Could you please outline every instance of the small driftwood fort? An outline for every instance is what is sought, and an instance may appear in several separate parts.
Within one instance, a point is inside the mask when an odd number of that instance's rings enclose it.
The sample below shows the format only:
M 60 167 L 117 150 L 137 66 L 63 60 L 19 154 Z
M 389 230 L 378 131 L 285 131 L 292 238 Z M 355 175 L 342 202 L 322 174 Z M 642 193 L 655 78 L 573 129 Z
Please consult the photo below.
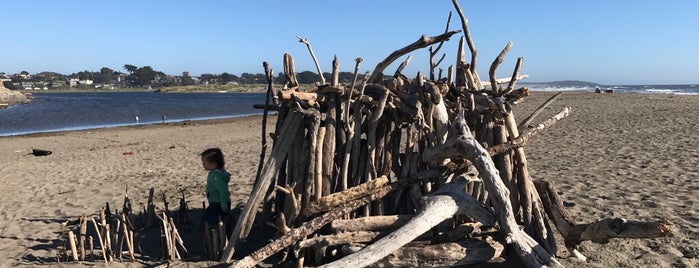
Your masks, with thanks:
M 307 89 L 297 83 L 292 55 L 284 55 L 285 85 L 275 89 L 272 70 L 264 63 L 268 81 L 268 103 L 257 105 L 264 110 L 260 162 L 256 182 L 227 240 L 223 230 L 206 234 L 208 256 L 234 267 L 252 267 L 264 261 L 286 266 L 363 267 L 367 266 L 444 267 L 488 262 L 499 257 L 519 258 L 526 267 L 562 266 L 556 259 L 559 245 L 564 245 L 569 253 L 584 259 L 574 248 L 582 241 L 603 242 L 611 238 L 647 238 L 672 235 L 669 221 L 642 222 L 616 218 L 601 219 L 590 223 L 574 223 L 567 214 L 552 182 L 529 177 L 524 146 L 528 140 L 571 113 L 569 108 L 537 124 L 532 124 L 536 117 L 558 94 L 547 101 L 531 115 L 517 124 L 511 108 L 529 94 L 527 88 L 515 88 L 523 58 L 518 59 L 511 77 L 500 79 L 494 75 L 512 45 L 507 44 L 491 65 L 487 81 L 482 81 L 476 72 L 477 50 L 470 36 L 467 22 L 456 0 L 452 0 L 461 22 L 462 30 L 449 31 L 450 13 L 444 33 L 433 37 L 422 36 L 415 42 L 395 51 L 358 81 L 361 58 L 357 58 L 351 86 L 338 83 L 339 61 L 334 59 L 331 80 L 326 82 L 307 39 L 299 38 L 308 48 L 320 75 L 320 83 Z M 391 77 L 384 74 L 388 65 L 411 52 L 422 48 L 429 48 L 430 72 L 410 79 L 401 73 L 412 57 L 407 57 Z M 172 218 L 183 213 L 162 214 L 162 257 L 174 260 L 179 258 L 178 246 L 184 248 Z M 445 76 L 438 66 L 445 56 L 438 57 L 443 42 L 459 35 L 460 39 L 455 65 L 449 67 Z M 116 253 L 102 250 L 106 262 L 114 254 L 121 254 L 125 240 L 130 258 L 134 258 L 133 228 L 123 216 L 122 233 Z M 269 110 L 278 111 L 271 152 L 267 153 L 267 115 Z M 252 253 L 237 260 L 232 258 L 238 248 Z M 109 233 L 109 224 L 103 220 L 99 225 L 93 220 L 94 227 Z M 251 231 L 269 225 L 276 227 L 276 233 Z M 250 249 L 253 240 L 270 242 L 257 249 Z M 74 243 L 70 243 L 74 259 L 84 256 L 84 249 L 78 257 Z M 103 248 L 112 243 L 107 236 L 99 241 Z M 150 199 L 146 214 L 156 215 Z M 466 47 L 470 52 L 470 62 L 466 58 Z M 69 242 L 76 240 L 70 232 Z

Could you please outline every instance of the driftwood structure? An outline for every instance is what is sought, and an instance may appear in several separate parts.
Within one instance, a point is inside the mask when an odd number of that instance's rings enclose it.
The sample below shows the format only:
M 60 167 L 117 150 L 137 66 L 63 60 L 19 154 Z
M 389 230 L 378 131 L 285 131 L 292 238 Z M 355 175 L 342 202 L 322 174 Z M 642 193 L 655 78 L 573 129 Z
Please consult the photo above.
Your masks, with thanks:
M 538 124 L 532 124 L 538 114 L 559 95 L 554 96 L 518 125 L 511 108 L 529 95 L 526 87 L 515 88 L 516 82 L 526 76 L 519 73 L 524 58 L 518 59 L 511 77 L 497 78 L 495 73 L 513 43 L 508 43 L 491 64 L 487 81 L 482 81 L 476 71 L 477 51 L 471 38 L 466 20 L 456 0 L 451 0 L 461 20 L 462 30 L 449 31 L 450 13 L 444 33 L 433 37 L 422 36 L 415 42 L 395 51 L 359 80 L 360 58 L 356 59 L 354 79 L 349 86 L 338 82 L 339 61 L 335 58 L 329 83 L 325 81 L 308 39 L 298 38 L 307 47 L 321 77 L 318 85 L 304 88 L 297 82 L 292 55 L 284 54 L 285 84 L 277 89 L 273 84 L 273 71 L 263 63 L 268 79 L 268 93 L 262 121 L 262 147 L 256 180 L 248 200 L 232 230 L 226 231 L 222 226 L 203 227 L 202 239 L 206 258 L 217 259 L 234 267 L 252 267 L 274 255 L 274 262 L 297 266 L 350 267 L 380 266 L 443 267 L 488 262 L 500 257 L 518 257 L 526 267 L 561 266 L 557 260 L 558 244 L 554 235 L 557 229 L 569 253 L 584 259 L 574 248 L 582 241 L 604 242 L 611 238 L 644 238 L 672 235 L 668 221 L 642 222 L 613 218 L 582 224 L 573 222 L 566 212 L 553 182 L 531 179 L 523 147 L 529 139 L 567 116 L 572 111 L 568 108 Z M 62 224 L 60 235 L 64 244 L 57 257 L 58 261 L 84 261 L 99 256 L 106 263 L 124 258 L 134 261 L 140 245 L 134 238 L 134 231 L 155 227 L 160 229 L 160 260 L 177 261 L 189 254 L 176 225 L 190 227 L 187 203 L 182 192 L 179 211 L 170 211 L 164 195 L 162 213 L 156 212 L 154 189 L 151 189 L 147 204 L 139 215 L 134 214 L 127 192 L 121 213 L 111 213 L 108 204 L 99 214 L 99 223 L 91 217 L 92 228 L 88 231 L 88 217 Z M 403 56 L 423 47 L 430 50 L 429 78 L 419 72 L 415 78 L 407 78 L 401 71 L 412 59 L 409 55 L 392 75 L 385 75 L 386 68 Z M 449 67 L 444 78 L 442 68 L 435 72 L 445 56 L 436 59 L 443 43 L 461 33 L 456 63 Z M 266 123 L 269 109 L 278 112 L 271 153 L 267 154 Z M 252 248 L 250 241 L 272 241 L 259 248 Z M 237 260 L 232 259 L 236 251 L 250 253 Z M 262 231 L 270 224 L 276 228 L 274 234 Z M 466 46 L 472 56 L 466 61 Z M 97 245 L 102 252 L 93 253 Z
M 335 57 L 331 76 L 327 84 L 307 38 L 297 38 L 308 47 L 322 81 L 307 89 L 297 83 L 292 55 L 284 54 L 285 84 L 277 89 L 272 83 L 272 70 L 264 64 L 269 79 L 267 103 L 258 107 L 265 109 L 264 124 L 268 110 L 277 110 L 278 116 L 271 154 L 264 160 L 267 134 L 264 127 L 260 169 L 248 201 L 234 228 L 220 260 L 236 267 L 251 267 L 277 253 L 276 261 L 292 263 L 297 266 L 360 267 L 382 264 L 393 266 L 448 266 L 486 262 L 501 256 L 507 246 L 529 267 L 561 266 L 554 256 L 558 252 L 554 225 L 560 231 L 570 252 L 577 253 L 574 248 L 582 240 L 603 241 L 612 237 L 635 238 L 671 235 L 667 222 L 638 222 L 621 219 L 607 219 L 588 224 L 575 224 L 568 217 L 551 182 L 535 181 L 529 176 L 524 146 L 527 140 L 569 115 L 569 108 L 537 125 L 530 125 L 537 115 L 554 97 L 518 126 L 511 108 L 528 95 L 528 88 L 515 88 L 517 80 L 527 76 L 519 74 L 523 59 L 519 57 L 511 78 L 497 78 L 495 73 L 513 43 L 508 43 L 491 65 L 487 81 L 482 81 L 476 71 L 477 51 L 471 38 L 466 20 L 457 1 L 452 0 L 461 20 L 462 30 L 449 31 L 450 16 L 443 34 L 431 37 L 423 36 L 415 42 L 393 52 L 358 82 L 361 58 L 356 59 L 354 79 L 349 86 L 338 83 L 339 62 Z M 390 64 L 413 51 L 430 47 L 429 78 L 420 73 L 414 78 L 407 78 L 401 71 L 413 59 L 409 56 L 390 77 L 383 73 Z M 232 261 L 235 250 L 262 233 L 250 230 L 274 224 L 278 232 L 273 241 L 241 259 Z M 435 60 L 442 44 L 461 33 L 456 63 L 449 67 L 445 78 L 441 67 L 435 77 L 435 70 L 445 57 Z M 465 46 L 470 50 L 470 61 L 466 60 Z

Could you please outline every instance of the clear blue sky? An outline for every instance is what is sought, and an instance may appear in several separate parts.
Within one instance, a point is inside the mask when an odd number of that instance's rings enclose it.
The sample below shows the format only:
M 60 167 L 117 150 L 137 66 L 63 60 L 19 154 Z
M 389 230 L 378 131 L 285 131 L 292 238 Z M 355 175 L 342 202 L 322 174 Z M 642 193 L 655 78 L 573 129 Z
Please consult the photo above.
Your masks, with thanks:
M 311 1 L 157 0 L 99 1 L 67 0 L 63 1 L 24 0 L 2 2 L 2 54 L 0 72 L 8 73 L 53 71 L 68 74 L 86 70 L 97 71 L 104 66 L 124 72 L 123 65 L 149 66 L 169 74 L 180 74 L 185 70 L 196 76 L 203 73 L 263 73 L 262 62 L 268 61 L 276 74 L 282 71 L 282 55 L 287 51 L 295 57 L 297 71 L 316 70 L 305 46 L 297 40 L 296 35 L 308 38 L 324 72 L 330 72 L 333 55 L 338 55 L 342 71 L 353 72 L 355 57 L 363 57 L 362 72 L 371 70 L 390 53 L 417 40 L 423 34 L 433 36 L 443 33 L 449 12 L 454 10 L 451 0 L 411 1 L 386 0 L 334 1 Z M 514 44 L 498 71 L 498 77 L 511 76 L 517 57 L 524 57 L 522 73 L 531 75 L 528 81 L 582 80 L 607 84 L 670 84 L 699 83 L 699 0 L 662 1 L 606 1 L 471 1 L 461 0 L 460 4 L 466 17 L 478 52 L 479 74 L 485 80 L 490 64 L 509 40 Z M 413 77 L 418 70 L 428 72 L 428 51 L 424 49 L 412 53 L 413 59 L 404 73 Z M 454 37 L 440 50 L 448 55 L 440 67 L 445 68 L 454 63 L 459 37 Z M 458 16 L 455 11 L 449 29 L 461 29 Z M 394 72 L 397 63 L 387 69 L 386 73 Z

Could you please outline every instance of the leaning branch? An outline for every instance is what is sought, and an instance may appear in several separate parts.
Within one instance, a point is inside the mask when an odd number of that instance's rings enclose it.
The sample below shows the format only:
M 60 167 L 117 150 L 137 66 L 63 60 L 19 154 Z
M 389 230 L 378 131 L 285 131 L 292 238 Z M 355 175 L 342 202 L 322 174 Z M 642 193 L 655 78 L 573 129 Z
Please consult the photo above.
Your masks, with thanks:
M 461 32 L 461 30 L 455 30 L 436 36 L 432 37 L 428 37 L 424 35 L 417 41 L 405 47 L 395 51 L 377 65 L 372 73 L 370 77 L 369 82 L 378 82 L 378 78 L 382 75 L 383 70 L 389 66 L 393 62 L 397 59 L 406 54 L 415 50 L 429 46 L 433 44 L 447 40 L 453 35 L 457 33 Z

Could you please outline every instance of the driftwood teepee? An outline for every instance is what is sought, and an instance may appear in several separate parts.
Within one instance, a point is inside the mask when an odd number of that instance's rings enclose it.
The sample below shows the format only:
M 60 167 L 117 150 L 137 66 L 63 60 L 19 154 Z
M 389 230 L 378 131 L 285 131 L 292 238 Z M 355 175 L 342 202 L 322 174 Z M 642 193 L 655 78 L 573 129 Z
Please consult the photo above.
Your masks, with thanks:
M 332 81 L 326 83 L 316 61 L 321 78 L 320 86 L 303 90 L 296 80 L 293 59 L 289 54 L 284 55 L 284 73 L 287 81 L 278 92 L 272 84 L 272 71 L 264 64 L 269 80 L 268 103 L 264 106 L 262 157 L 266 156 L 266 115 L 268 109 L 278 110 L 278 116 L 271 154 L 262 163 L 253 189 L 220 260 L 229 263 L 236 248 L 255 235 L 250 232 L 256 222 L 258 227 L 272 221 L 280 234 L 275 240 L 244 258 L 233 263 L 236 267 L 250 267 L 279 252 L 283 252 L 285 260 L 299 265 L 324 265 L 338 267 L 361 267 L 380 262 L 395 266 L 447 266 L 485 262 L 500 256 L 505 246 L 510 246 L 527 267 L 560 266 L 554 257 L 557 251 L 552 222 L 561 233 L 570 252 L 583 240 L 603 241 L 613 237 L 653 237 L 671 234 L 667 222 L 635 222 L 622 219 L 607 219 L 588 224 L 573 224 L 563 209 L 555 188 L 550 182 L 532 180 L 528 173 L 526 156 L 522 147 L 528 139 L 569 114 L 569 108 L 533 127 L 529 126 L 537 112 L 517 126 L 511 107 L 528 95 L 527 88 L 515 88 L 523 58 L 519 58 L 511 78 L 497 79 L 494 73 L 510 48 L 510 42 L 491 64 L 488 82 L 482 81 L 476 72 L 476 50 L 457 0 L 452 0 L 461 20 L 462 30 L 448 31 L 433 37 L 423 36 L 417 41 L 392 53 L 365 76 L 360 86 L 357 81 L 361 57 L 356 60 L 355 79 L 350 86 L 338 83 L 338 60 L 333 61 Z M 385 68 L 401 57 L 415 50 L 430 47 L 429 78 L 420 73 L 412 80 L 400 73 L 412 58 L 408 56 L 391 78 L 384 75 Z M 463 31 L 455 66 L 449 66 L 446 78 L 434 71 L 444 58 L 434 61 L 444 41 Z M 472 59 L 467 63 L 464 50 L 467 44 Z M 309 41 L 298 37 L 308 48 L 315 61 Z M 275 105 L 269 104 L 269 96 L 275 96 Z

